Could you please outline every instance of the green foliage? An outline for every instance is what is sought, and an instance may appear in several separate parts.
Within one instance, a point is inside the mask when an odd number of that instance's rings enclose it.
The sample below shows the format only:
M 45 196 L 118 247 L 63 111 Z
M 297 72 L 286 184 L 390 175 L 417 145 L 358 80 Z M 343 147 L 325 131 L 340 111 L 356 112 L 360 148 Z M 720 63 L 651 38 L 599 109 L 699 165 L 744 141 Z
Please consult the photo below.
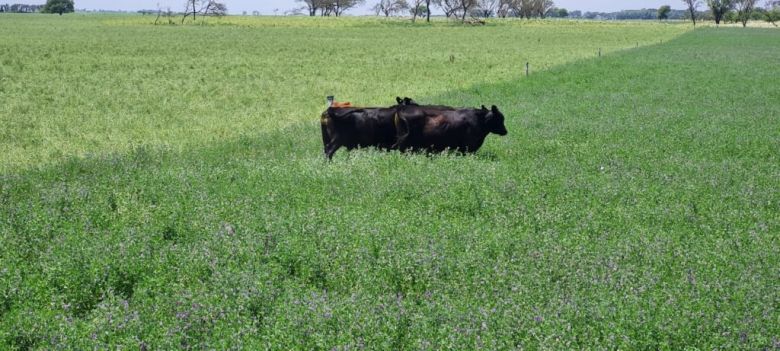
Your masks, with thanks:
M 723 21 L 726 23 L 738 23 L 740 19 L 737 11 L 729 11 L 725 13 L 723 17 Z
M 763 14 L 763 19 L 767 22 L 772 24 L 776 26 L 776 22 L 780 21 L 780 6 L 776 6 L 770 9 L 766 9 L 762 14 Z
M 43 8 L 40 12 L 47 13 L 56 13 L 60 15 L 64 13 L 70 13 L 74 12 L 74 0 L 47 0 L 47 1 Z
M 720 24 L 721 20 L 734 8 L 733 0 L 707 0 L 707 4 L 717 25 Z
M 686 33 L 684 26 L 649 23 L 510 22 L 474 28 L 438 24 L 421 26 L 343 18 L 336 22 L 302 19 L 221 20 L 207 25 L 155 27 L 136 18 L 72 17 L 51 26 L 50 16 L 1 18 L 0 28 L 11 40 L 0 42 L 0 147 L 0 347 L 4 349 L 554 349 L 762 349 L 775 347 L 778 335 L 776 278 L 780 265 L 780 164 L 777 152 L 778 84 L 762 78 L 779 64 L 780 39 L 775 30 L 704 29 Z M 477 155 L 406 155 L 368 150 L 340 153 L 330 164 L 322 158 L 317 120 L 327 93 L 359 104 L 388 105 L 396 95 L 409 95 L 422 102 L 471 106 L 496 103 L 507 116 L 508 137 L 492 137 Z M 532 61 L 533 75 L 523 79 L 519 62 Z M 595 58 L 598 46 L 607 54 Z
M 737 11 L 737 18 L 742 24 L 745 28 L 747 24 L 751 18 L 753 13 L 754 13 L 755 7 L 757 0 L 733 0 L 735 7 Z
M 554 7 L 549 10 L 547 14 L 547 17 L 558 18 L 565 18 L 569 16 L 569 13 L 567 9 L 563 8 L 558 8 Z
M 669 14 L 672 8 L 668 5 L 664 5 L 659 8 L 657 12 L 657 16 L 659 20 L 664 20 L 668 19 Z

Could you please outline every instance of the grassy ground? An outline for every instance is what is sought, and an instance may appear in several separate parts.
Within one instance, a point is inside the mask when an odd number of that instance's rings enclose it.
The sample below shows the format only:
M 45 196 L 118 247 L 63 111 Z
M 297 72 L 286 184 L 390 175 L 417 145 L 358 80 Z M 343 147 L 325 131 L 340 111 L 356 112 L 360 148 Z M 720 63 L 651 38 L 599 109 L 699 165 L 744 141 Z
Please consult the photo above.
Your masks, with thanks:
M 139 145 L 166 145 L 179 150 L 257 134 L 306 121 L 316 124 L 327 94 L 364 104 L 390 105 L 398 94 L 425 99 L 453 90 L 444 102 L 473 105 L 490 102 L 494 97 L 470 90 L 475 84 L 510 82 L 524 74 L 524 63 L 530 61 L 533 72 L 596 55 L 600 46 L 606 52 L 667 40 L 687 30 L 685 26 L 657 25 L 537 22 L 525 25 L 466 28 L 437 22 L 432 28 L 426 25 L 409 26 L 401 22 L 358 19 L 330 19 L 240 18 L 231 21 L 255 25 L 187 26 L 151 26 L 151 17 L 84 16 L 80 17 L 4 16 L 1 25 L 8 38 L 0 52 L 0 76 L 5 103 L 0 108 L 0 122 L 8 126 L 0 136 L 0 170 L 27 168 L 72 155 L 100 154 L 110 151 L 123 152 Z M 496 101 L 507 108 L 515 101 Z
M 312 28 L 306 25 L 149 26 L 122 18 L 1 16 L 0 27 L 13 40 L 0 43 L 1 148 L 0 216 L 0 343 L 20 349 L 149 347 L 153 349 L 195 348 L 348 349 L 616 349 L 772 349 L 780 345 L 777 281 L 780 274 L 780 161 L 780 89 L 772 77 L 780 62 L 780 31 L 710 28 L 687 33 L 684 27 L 653 24 L 539 23 L 482 27 L 353 25 Z M 507 116 L 508 137 L 494 137 L 477 155 L 431 157 L 371 151 L 341 152 L 331 164 L 322 160 L 317 117 L 327 93 L 365 104 L 388 104 L 395 95 L 410 95 L 423 102 L 459 105 L 498 104 Z M 521 78 L 519 65 L 523 61 L 544 62 L 530 78 Z M 599 46 L 606 56 L 595 58 Z

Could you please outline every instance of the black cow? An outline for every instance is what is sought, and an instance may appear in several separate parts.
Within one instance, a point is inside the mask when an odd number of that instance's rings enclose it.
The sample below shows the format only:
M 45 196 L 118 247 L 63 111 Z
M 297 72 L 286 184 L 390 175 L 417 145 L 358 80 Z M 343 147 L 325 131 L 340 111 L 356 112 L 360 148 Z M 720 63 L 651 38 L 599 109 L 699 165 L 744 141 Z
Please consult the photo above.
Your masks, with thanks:
M 347 107 L 330 107 L 321 114 L 321 124 L 324 152 L 327 158 L 331 159 L 334 153 L 342 146 L 349 150 L 359 147 L 367 147 L 371 146 L 389 150 L 396 142 L 396 133 L 394 121 L 397 109 L 401 106 L 411 106 L 416 105 L 413 99 L 396 97 L 396 106 L 384 108 L 373 107 L 369 108 Z
M 430 152 L 439 152 L 449 149 L 465 153 L 470 152 L 476 152 L 481 146 L 489 133 L 494 133 L 502 136 L 508 133 L 504 124 L 504 116 L 494 104 L 489 110 L 483 105 L 481 109 L 455 109 L 444 106 L 430 106 L 409 105 L 399 107 L 394 121 L 397 132 L 397 141 L 392 147 L 402 151 L 411 150 L 424 150 Z

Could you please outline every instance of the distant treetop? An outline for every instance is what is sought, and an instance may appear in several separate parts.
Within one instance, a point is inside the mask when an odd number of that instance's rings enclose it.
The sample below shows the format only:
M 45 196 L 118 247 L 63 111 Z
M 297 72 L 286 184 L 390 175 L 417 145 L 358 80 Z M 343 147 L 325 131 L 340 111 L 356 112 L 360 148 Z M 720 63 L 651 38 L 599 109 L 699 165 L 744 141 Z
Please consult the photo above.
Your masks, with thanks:
M 58 13 L 60 16 L 64 13 L 70 13 L 74 12 L 74 0 L 47 0 L 47 2 L 44 6 L 41 12 L 46 13 Z

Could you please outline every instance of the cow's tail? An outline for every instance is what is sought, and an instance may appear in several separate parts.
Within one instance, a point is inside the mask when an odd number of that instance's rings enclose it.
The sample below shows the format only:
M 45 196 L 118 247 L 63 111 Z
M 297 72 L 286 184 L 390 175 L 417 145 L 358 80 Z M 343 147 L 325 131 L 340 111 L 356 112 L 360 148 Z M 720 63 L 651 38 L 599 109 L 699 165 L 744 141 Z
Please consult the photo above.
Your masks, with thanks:
M 328 146 L 330 144 L 331 140 L 330 135 L 328 131 L 328 125 L 330 121 L 329 115 L 326 110 L 321 116 L 320 123 L 321 121 L 321 127 L 323 144 L 323 148 L 324 152 L 327 152 Z

